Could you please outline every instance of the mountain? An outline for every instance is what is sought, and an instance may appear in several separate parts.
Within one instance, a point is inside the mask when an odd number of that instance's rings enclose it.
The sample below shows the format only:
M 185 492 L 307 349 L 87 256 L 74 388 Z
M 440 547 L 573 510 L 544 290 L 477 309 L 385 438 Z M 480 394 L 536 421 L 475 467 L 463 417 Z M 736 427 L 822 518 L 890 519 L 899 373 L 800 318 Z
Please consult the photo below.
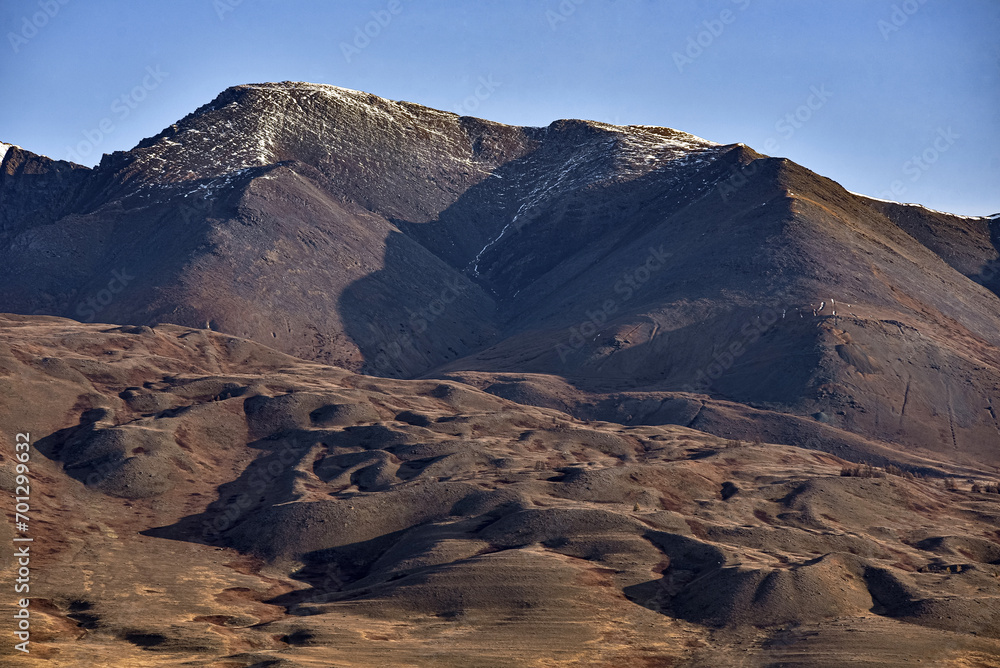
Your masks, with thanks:
M 368 374 L 404 378 L 443 376 L 573 414 L 634 424 L 683 424 L 722 435 L 815 446 L 857 460 L 924 465 L 928 459 L 1000 466 L 1000 301 L 998 218 L 966 218 L 859 196 L 785 159 L 764 157 L 743 145 L 720 145 L 666 128 L 562 120 L 543 128 L 512 127 L 330 86 L 286 82 L 235 87 L 128 152 L 106 155 L 94 170 L 7 148 L 0 170 L 0 310 L 140 325 L 169 322 L 247 337 L 289 354 Z M 569 402 L 557 396 L 564 380 L 582 393 Z
M 31 655 L 17 657 L 25 665 L 374 666 L 814 666 L 995 665 L 1000 651 L 1000 495 L 1000 218 L 959 216 L 857 195 L 793 162 L 664 128 L 561 119 L 544 128 L 509 126 L 330 86 L 285 82 L 237 86 L 139 145 L 88 168 L 0 143 L 0 328 L 0 431 L 32 442 L 26 475 L 9 438 L 0 449 L 0 488 L 15 496 L 30 476 L 30 529 L 0 524 L 0 585 L 13 588 L 17 533 L 31 534 Z M 0 653 L 16 653 L 14 634 L 5 633 Z
M 243 338 L 177 326 L 108 326 L 49 317 L 0 315 L 0 431 L 31 442 L 29 528 L 30 654 L 18 653 L 11 628 L 0 636 L 0 652 L 22 666 L 231 666 L 235 668 L 358 666 L 496 667 L 549 666 L 826 666 L 995 665 L 1000 652 L 1000 506 L 995 477 L 950 465 L 925 477 L 890 468 L 854 467 L 843 459 L 803 447 L 726 440 L 683 426 L 633 426 L 575 419 L 561 411 L 518 404 L 453 381 L 379 379 L 292 357 Z M 14 588 L 17 549 L 26 529 L 0 522 L 0 585 Z M 0 448 L 0 490 L 19 495 L 13 445 Z

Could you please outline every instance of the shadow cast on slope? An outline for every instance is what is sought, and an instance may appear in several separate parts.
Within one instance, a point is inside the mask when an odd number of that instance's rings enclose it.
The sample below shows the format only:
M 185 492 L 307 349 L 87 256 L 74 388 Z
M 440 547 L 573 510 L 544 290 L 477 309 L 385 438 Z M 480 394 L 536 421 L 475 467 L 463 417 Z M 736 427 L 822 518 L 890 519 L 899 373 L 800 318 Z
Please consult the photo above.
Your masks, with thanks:
M 364 355 L 363 372 L 382 376 L 413 377 L 486 348 L 511 329 L 526 330 L 560 313 L 566 304 L 546 302 L 553 296 L 565 301 L 559 290 L 581 276 L 592 264 L 624 248 L 694 199 L 712 195 L 715 184 L 757 154 L 733 147 L 721 157 L 693 167 L 671 163 L 636 177 L 587 181 L 614 169 L 612 157 L 579 176 L 557 197 L 545 199 L 537 180 L 566 161 L 568 148 L 549 141 L 531 153 L 501 165 L 490 177 L 470 187 L 431 222 L 392 221 L 402 233 L 389 233 L 382 269 L 349 285 L 337 304 L 347 334 Z M 559 135 L 565 141 L 601 133 L 584 123 L 566 122 Z

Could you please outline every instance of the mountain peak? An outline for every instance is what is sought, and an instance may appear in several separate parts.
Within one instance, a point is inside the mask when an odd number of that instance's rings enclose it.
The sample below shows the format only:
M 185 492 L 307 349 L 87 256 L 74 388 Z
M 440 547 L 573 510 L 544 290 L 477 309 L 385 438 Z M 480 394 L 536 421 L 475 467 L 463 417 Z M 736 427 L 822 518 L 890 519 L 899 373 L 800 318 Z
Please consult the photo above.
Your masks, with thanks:
M 640 125 L 618 126 L 599 122 L 570 119 L 555 121 L 545 128 L 510 126 L 330 85 L 299 82 L 241 84 L 227 89 L 211 101 L 130 151 L 112 156 L 106 163 L 119 180 L 139 184 L 145 198 L 156 189 L 180 189 L 185 195 L 213 193 L 243 177 L 257 175 L 277 164 L 300 165 L 346 185 L 351 198 L 390 217 L 411 220 L 429 220 L 455 199 L 453 195 L 489 177 L 503 178 L 499 167 L 514 160 L 528 160 L 523 167 L 549 184 L 536 193 L 523 193 L 531 201 L 586 184 L 634 179 L 658 170 L 674 171 L 701 164 L 716 154 L 720 145 L 674 129 Z M 399 202 L 400 198 L 421 200 L 417 207 Z
M 225 90 L 216 98 L 129 152 L 147 180 L 162 184 L 224 176 L 250 169 L 294 159 L 320 168 L 364 155 L 411 152 L 419 147 L 445 149 L 438 152 L 443 159 L 456 152 L 457 144 L 469 144 L 457 115 L 403 102 L 394 102 L 374 95 L 336 86 L 298 82 L 281 82 L 238 85 Z
M 985 458 L 997 437 L 991 413 L 979 413 L 964 426 L 947 424 L 950 415 L 972 412 L 1000 376 L 984 360 L 998 344 L 995 222 L 967 220 L 853 196 L 837 184 L 786 159 L 765 157 L 742 144 L 720 145 L 671 128 L 562 119 L 543 127 L 510 126 L 328 85 L 282 82 L 235 86 L 132 150 L 108 156 L 95 171 L 40 159 L 9 148 L 0 179 L 0 231 L 10 242 L 0 250 L 0 272 L 10 284 L 6 309 L 135 323 L 176 322 L 246 336 L 290 353 L 380 375 L 415 376 L 431 372 L 538 373 L 579 377 L 603 389 L 686 390 L 805 416 L 822 412 L 840 429 L 935 451 L 939 426 L 954 434 L 947 447 Z M 962 372 L 950 395 L 953 409 L 901 423 L 896 412 L 910 376 L 920 379 L 906 399 L 909 411 L 931 404 L 944 364 Z M 106 289 L 114 273 L 136 277 L 120 295 Z M 793 351 L 778 364 L 771 355 L 774 349 Z M 949 335 L 951 323 L 963 323 L 964 336 Z M 774 324 L 758 326 L 773 305 Z M 773 345 L 750 345 L 767 336 Z
M 856 665 L 859 656 L 900 666 L 929 647 L 958 647 L 971 659 L 1000 655 L 999 547 L 994 542 L 1000 427 L 1000 229 L 992 218 L 966 219 L 853 195 L 835 182 L 786 159 L 763 156 L 743 144 L 720 145 L 671 128 L 564 119 L 539 128 L 504 125 L 332 86 L 285 82 L 235 86 L 130 151 L 107 155 L 95 170 L 0 144 L 0 433 L 32 428 L 32 470 L 45 481 L 37 556 L 67 575 L 45 581 L 42 650 L 81 666 L 115 653 L 126 664 L 298 665 L 336 651 L 346 665 L 385 665 L 389 633 L 397 663 L 432 654 L 449 665 L 566 662 L 585 644 L 593 664 L 726 665 L 746 662 L 748 643 L 719 644 L 720 633 L 759 641 L 750 662 L 770 666 L 819 656 L 828 665 Z M 93 572 L 91 554 L 120 565 L 83 591 L 78 584 Z M 122 615 L 122 594 L 147 588 L 149 606 Z M 14 490 L 10 456 L 0 452 L 0 488 Z M 88 559 L 77 559 L 73 542 L 87 538 Z M 959 655 L 937 653 L 935 663 L 954 665 Z

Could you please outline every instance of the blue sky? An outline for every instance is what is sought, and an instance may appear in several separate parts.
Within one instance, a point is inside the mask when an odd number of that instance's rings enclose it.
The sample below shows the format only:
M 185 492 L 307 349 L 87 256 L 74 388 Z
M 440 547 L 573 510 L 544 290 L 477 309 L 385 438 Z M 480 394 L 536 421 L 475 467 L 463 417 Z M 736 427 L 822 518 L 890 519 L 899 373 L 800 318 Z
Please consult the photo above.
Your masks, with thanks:
M 0 92 L 0 139 L 57 159 L 76 154 L 83 164 L 95 164 L 103 151 L 126 150 L 212 99 L 227 86 L 251 82 L 297 80 L 334 84 L 513 124 L 546 125 L 559 117 L 669 126 L 721 143 L 743 142 L 762 152 L 788 157 L 859 192 L 969 215 L 1000 213 L 1000 2 L 994 0 L 481 0 L 472 3 L 423 0 L 364 0 L 357 2 L 250 0 L 188 0 L 115 2 L 100 0 L 5 0 L 0 6 Z

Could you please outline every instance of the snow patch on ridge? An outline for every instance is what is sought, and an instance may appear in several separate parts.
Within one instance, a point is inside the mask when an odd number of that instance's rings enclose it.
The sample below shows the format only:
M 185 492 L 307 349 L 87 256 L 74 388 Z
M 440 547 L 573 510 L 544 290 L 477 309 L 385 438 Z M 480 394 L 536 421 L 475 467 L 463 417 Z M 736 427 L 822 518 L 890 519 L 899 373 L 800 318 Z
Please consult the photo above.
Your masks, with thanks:
M 618 126 L 592 121 L 584 121 L 587 126 L 600 130 L 602 134 L 576 146 L 571 154 L 559 165 L 541 164 L 533 166 L 527 173 L 527 178 L 537 185 L 523 198 L 515 215 L 476 255 L 470 264 L 472 274 L 478 278 L 483 256 L 506 236 L 512 228 L 516 230 L 527 223 L 528 214 L 546 203 L 572 190 L 580 190 L 598 184 L 633 180 L 657 170 L 665 177 L 682 180 L 691 169 L 709 163 L 718 156 L 720 144 L 702 139 L 693 135 L 668 128 L 653 126 Z
M 223 93 L 223 100 L 205 106 L 171 127 L 156 142 L 131 151 L 139 164 L 151 167 L 154 182 L 165 184 L 223 176 L 244 169 L 274 164 L 283 160 L 306 158 L 311 164 L 349 162 L 352 156 L 363 165 L 380 162 L 379 149 L 383 146 L 405 147 L 413 154 L 478 168 L 460 151 L 465 135 L 459 128 L 459 117 L 455 114 L 388 100 L 366 93 L 329 85 L 292 82 L 240 85 Z
M 5 156 L 9 149 L 16 145 L 0 142 L 0 164 L 4 160 Z
M 969 216 L 936 210 L 917 203 L 908 203 L 891 200 L 883 199 L 854 192 L 848 191 L 851 194 L 865 199 L 904 206 L 918 208 L 929 212 L 966 220 L 976 221 L 987 220 L 995 220 L 1000 219 L 1000 214 L 995 214 L 987 216 Z

